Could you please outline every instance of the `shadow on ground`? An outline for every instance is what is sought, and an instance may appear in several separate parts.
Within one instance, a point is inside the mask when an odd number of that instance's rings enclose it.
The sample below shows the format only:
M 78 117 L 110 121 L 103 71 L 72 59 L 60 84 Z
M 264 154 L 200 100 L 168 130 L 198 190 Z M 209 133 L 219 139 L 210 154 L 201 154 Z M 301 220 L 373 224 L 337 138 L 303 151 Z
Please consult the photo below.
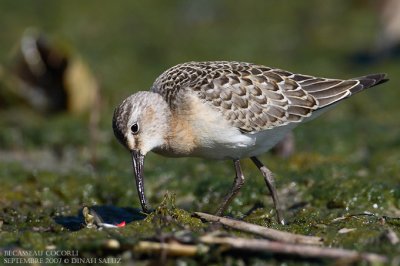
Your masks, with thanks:
M 104 223 L 113 224 L 118 224 L 124 221 L 127 223 L 129 223 L 133 221 L 142 220 L 146 217 L 139 209 L 126 207 L 127 208 L 121 208 L 109 205 L 100 205 L 96 206 L 91 206 L 90 209 L 96 212 L 97 215 L 102 219 Z M 60 216 L 54 217 L 54 221 L 64 227 L 71 231 L 77 231 L 85 227 L 85 221 L 84 217 L 82 213 L 83 208 L 78 211 L 78 214 L 75 216 Z

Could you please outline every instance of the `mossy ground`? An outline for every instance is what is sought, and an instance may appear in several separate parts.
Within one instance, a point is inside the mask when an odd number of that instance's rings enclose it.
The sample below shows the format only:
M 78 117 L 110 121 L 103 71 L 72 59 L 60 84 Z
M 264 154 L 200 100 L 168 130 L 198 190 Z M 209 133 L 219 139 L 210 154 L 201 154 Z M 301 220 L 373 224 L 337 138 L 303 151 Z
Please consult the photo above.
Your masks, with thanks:
M 291 232 L 324 237 L 326 245 L 384 254 L 392 259 L 400 254 L 400 246 L 391 244 L 384 236 L 390 228 L 400 237 L 400 190 L 399 59 L 391 58 L 366 67 L 350 63 L 351 53 L 373 47 L 378 24 L 372 8 L 347 1 L 330 0 L 323 3 L 319 1 L 246 1 L 234 4 L 229 1 L 168 1 L 148 2 L 124 1 L 118 4 L 107 1 L 34 1 L 30 2 L 4 1 L 0 4 L 0 61 L 5 69 L 13 63 L 10 55 L 26 26 L 36 26 L 57 39 L 69 49 L 80 54 L 90 66 L 101 84 L 102 104 L 95 164 L 93 164 L 87 115 L 79 117 L 63 114 L 44 117 L 24 107 L 10 106 L 0 109 L 0 219 L 3 223 L 0 230 L 0 249 L 14 248 L 41 250 L 51 247 L 61 250 L 78 250 L 81 257 L 114 256 L 123 258 L 123 263 L 148 264 L 149 257 L 134 256 L 130 249 L 138 240 L 181 235 L 184 231 L 192 237 L 216 229 L 189 215 L 192 211 L 214 212 L 219 201 L 230 187 L 234 176 L 232 163 L 190 158 L 168 159 L 152 154 L 146 157 L 145 169 L 147 198 L 154 208 L 163 201 L 167 191 L 176 198 L 164 201 L 158 211 L 144 219 L 136 209 L 128 209 L 132 220 L 125 228 L 98 231 L 86 228 L 72 231 L 56 222 L 74 220 L 84 206 L 106 206 L 139 208 L 129 154 L 115 141 L 110 124 L 113 109 L 124 97 L 137 90 L 149 88 L 154 78 L 169 66 L 189 60 L 241 60 L 274 66 L 307 74 L 345 78 L 376 72 L 387 72 L 392 81 L 354 97 L 318 119 L 295 129 L 296 153 L 287 160 L 267 154 L 261 158 L 277 175 L 277 186 L 283 202 L 288 225 L 282 226 L 276 223 L 267 190 L 259 173 L 249 160 L 243 160 L 242 165 L 247 181 L 226 214 L 254 223 Z M 169 263 L 210 264 L 329 264 L 329 261 L 311 261 L 257 254 L 251 257 L 230 254 L 223 256 L 216 252 L 191 259 L 175 258 Z M 117 239 L 121 244 L 120 250 L 109 249 L 107 239 Z M 341 234 L 343 228 L 356 230 Z

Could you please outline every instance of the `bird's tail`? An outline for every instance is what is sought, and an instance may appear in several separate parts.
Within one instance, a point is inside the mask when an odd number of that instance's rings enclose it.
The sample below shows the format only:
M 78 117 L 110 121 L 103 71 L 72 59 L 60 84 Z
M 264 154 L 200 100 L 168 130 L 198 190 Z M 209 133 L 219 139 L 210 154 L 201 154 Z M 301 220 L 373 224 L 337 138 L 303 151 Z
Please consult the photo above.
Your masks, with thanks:
M 304 83 L 300 83 L 305 90 L 316 99 L 318 100 L 319 105 L 319 109 L 327 107 L 340 101 L 353 95 L 354 94 L 366 89 L 388 81 L 386 74 L 381 73 L 377 74 L 372 74 L 356 78 L 346 80 L 332 79 L 318 80 L 314 82 L 306 80 Z
M 386 82 L 389 80 L 386 74 L 384 73 L 379 73 L 375 74 L 372 74 L 360 77 L 350 79 L 355 80 L 360 82 L 358 85 L 350 89 L 350 93 L 354 94 L 368 88 L 373 87 Z

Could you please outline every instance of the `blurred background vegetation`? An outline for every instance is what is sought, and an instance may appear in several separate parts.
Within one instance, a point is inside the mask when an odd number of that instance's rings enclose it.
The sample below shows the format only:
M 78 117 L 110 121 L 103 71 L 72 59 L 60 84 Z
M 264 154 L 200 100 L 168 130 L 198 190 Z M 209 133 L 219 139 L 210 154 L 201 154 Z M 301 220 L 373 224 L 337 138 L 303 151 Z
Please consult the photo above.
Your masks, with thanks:
M 22 37 L 27 28 L 35 28 L 46 35 L 50 43 L 69 57 L 81 60 L 90 76 L 95 77 L 100 97 L 99 104 L 89 105 L 89 111 L 75 113 L 66 111 L 45 113 L 37 111 L 23 102 L 0 97 L 0 218 L 4 223 L 0 232 L 0 246 L 19 246 L 29 249 L 51 245 L 76 247 L 89 241 L 74 242 L 65 231 L 61 238 L 72 240 L 69 245 L 56 236 L 61 232 L 32 232 L 31 227 L 57 227 L 51 217 L 74 215 L 85 205 L 112 205 L 120 207 L 139 207 L 128 153 L 115 141 L 111 127 L 112 110 L 127 96 L 139 90 L 148 90 L 157 76 L 171 66 L 188 61 L 227 60 L 252 62 L 300 73 L 326 77 L 349 78 L 375 72 L 388 72 L 390 82 L 356 96 L 320 118 L 295 130 L 296 153 L 285 160 L 268 154 L 262 158 L 277 175 L 277 184 L 291 223 L 285 230 L 323 235 L 329 244 L 379 252 L 391 255 L 399 253 L 398 247 L 372 244 L 384 229 L 367 234 L 360 228 L 357 234 L 338 235 L 339 226 L 361 226 L 365 221 L 352 225 L 345 224 L 332 226 L 329 221 L 340 216 L 368 211 L 380 216 L 400 217 L 400 181 L 399 74 L 399 56 L 371 56 L 373 61 L 359 54 L 375 53 L 382 26 L 377 5 L 374 1 L 351 1 L 345 0 L 267 1 L 255 0 L 243 1 L 181 0 L 159 1 L 51 1 L 47 0 L 25 1 L 0 1 L 0 90 L 12 91 L 20 86 L 14 77 Z M 215 204 L 230 187 L 234 173 L 231 162 L 215 162 L 198 159 L 166 159 L 153 154 L 146 159 L 146 190 L 151 204 L 157 206 L 167 190 L 175 193 L 178 206 L 189 211 L 215 211 Z M 237 218 L 242 216 L 258 203 L 262 209 L 253 219 L 257 223 L 277 226 L 270 211 L 272 205 L 259 173 L 248 161 L 243 161 L 248 181 L 228 212 Z M 314 224 L 325 224 L 324 230 Z M 399 225 L 392 226 L 399 234 Z M 100 117 L 93 118 L 93 111 Z

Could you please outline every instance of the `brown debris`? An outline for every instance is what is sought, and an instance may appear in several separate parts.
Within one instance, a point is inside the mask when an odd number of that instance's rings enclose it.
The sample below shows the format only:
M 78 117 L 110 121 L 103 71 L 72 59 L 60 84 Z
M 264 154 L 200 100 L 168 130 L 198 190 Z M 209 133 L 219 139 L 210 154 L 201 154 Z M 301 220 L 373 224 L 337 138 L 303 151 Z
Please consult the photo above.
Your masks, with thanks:
M 237 220 L 232 219 L 199 212 L 195 212 L 194 215 L 204 220 L 211 222 L 217 222 L 229 227 L 239 230 L 255 234 L 269 239 L 283 242 L 288 243 L 298 243 L 314 245 L 322 245 L 323 238 L 311 236 L 307 236 L 285 232 L 261 226 Z

